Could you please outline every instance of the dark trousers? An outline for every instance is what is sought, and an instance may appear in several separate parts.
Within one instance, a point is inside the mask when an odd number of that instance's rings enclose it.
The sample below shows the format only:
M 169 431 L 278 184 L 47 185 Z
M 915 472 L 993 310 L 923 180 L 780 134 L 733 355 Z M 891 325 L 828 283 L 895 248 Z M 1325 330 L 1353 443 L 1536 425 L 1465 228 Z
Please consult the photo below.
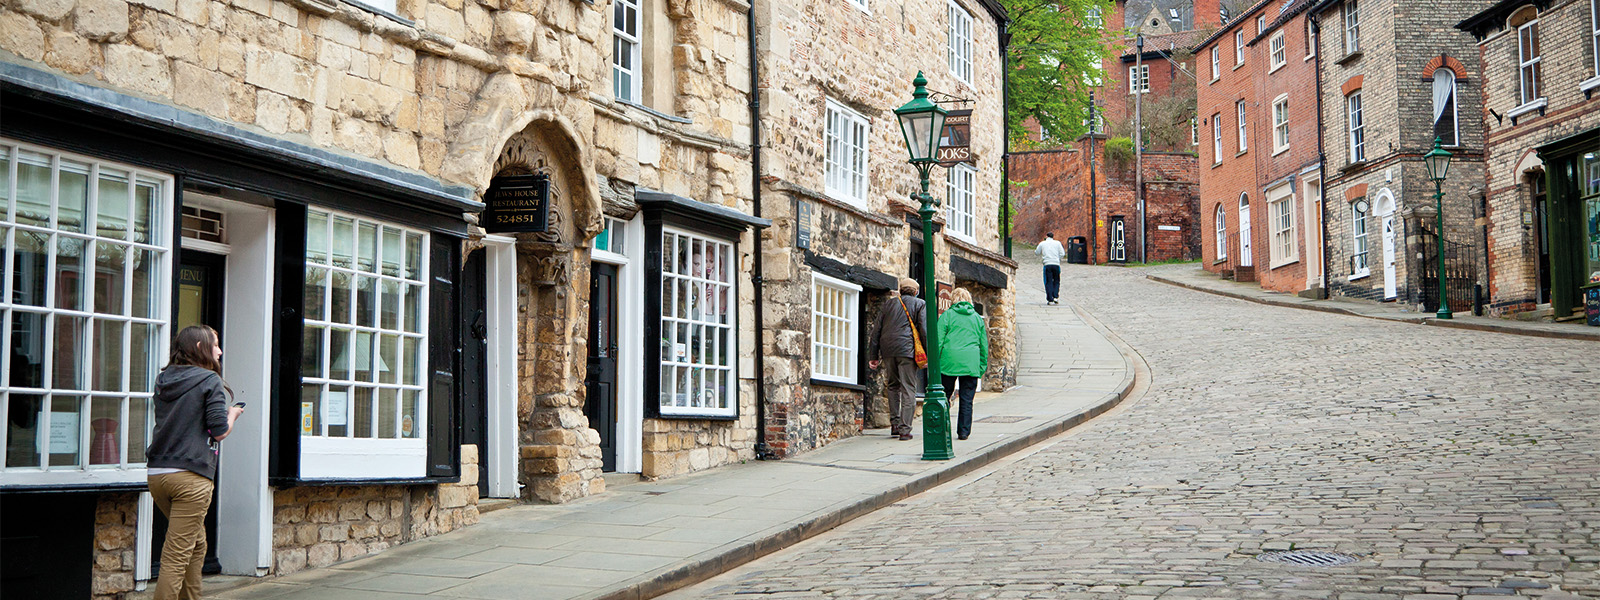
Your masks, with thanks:
M 891 423 L 891 433 L 895 435 L 911 434 L 916 405 L 915 397 L 920 391 L 922 370 L 917 367 L 914 359 L 910 357 L 885 357 L 884 362 Z
M 954 398 L 959 396 L 959 416 L 956 429 L 958 437 L 964 438 L 970 435 L 972 420 L 973 402 L 979 379 L 977 376 L 959 376 L 941 375 L 942 381 L 947 397 Z
M 1043 270 L 1045 292 L 1046 290 L 1047 301 L 1054 301 L 1059 297 L 1060 275 L 1060 265 L 1044 265 Z

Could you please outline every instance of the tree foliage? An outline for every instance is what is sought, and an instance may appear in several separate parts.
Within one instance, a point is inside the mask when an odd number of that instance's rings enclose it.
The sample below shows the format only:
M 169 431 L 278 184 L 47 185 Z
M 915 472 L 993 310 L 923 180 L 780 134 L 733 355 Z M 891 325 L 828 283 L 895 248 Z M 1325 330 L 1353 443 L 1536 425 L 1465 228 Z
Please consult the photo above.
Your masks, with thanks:
M 1056 141 L 1071 140 L 1086 132 L 1090 92 L 1100 84 L 1102 59 L 1114 53 L 1119 46 L 1121 23 L 1104 23 L 1103 15 L 1113 15 L 1110 0 L 1002 0 L 1011 20 L 1009 28 L 1012 38 L 1008 48 L 1010 71 L 1009 105 L 1007 109 L 1007 129 L 1012 144 L 1024 143 L 1028 135 L 1021 125 L 1031 117 Z

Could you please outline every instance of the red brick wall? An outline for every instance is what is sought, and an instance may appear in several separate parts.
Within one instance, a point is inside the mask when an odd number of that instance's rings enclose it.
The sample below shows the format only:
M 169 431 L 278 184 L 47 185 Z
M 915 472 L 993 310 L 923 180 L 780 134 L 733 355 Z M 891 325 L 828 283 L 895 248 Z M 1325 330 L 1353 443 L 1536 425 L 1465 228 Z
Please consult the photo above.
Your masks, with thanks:
M 1106 224 L 1112 216 L 1123 216 L 1127 227 L 1128 261 L 1138 260 L 1137 204 L 1133 168 L 1106 164 L 1103 139 L 1095 139 L 1092 144 L 1097 152 L 1094 209 L 1100 223 L 1097 233 L 1090 216 L 1089 138 L 1084 138 L 1067 150 L 1013 153 L 1010 178 L 1027 184 L 1013 189 L 1011 197 L 1016 209 L 1014 237 L 1032 244 L 1044 238 L 1045 232 L 1054 232 L 1056 238 L 1066 244 L 1074 235 L 1091 239 L 1088 250 L 1094 252 L 1096 264 L 1109 261 L 1109 235 Z M 1199 257 L 1198 202 L 1195 157 L 1182 153 L 1145 153 L 1144 164 L 1149 251 L 1148 260 L 1191 260 Z M 1162 225 L 1179 227 L 1179 231 L 1162 231 Z

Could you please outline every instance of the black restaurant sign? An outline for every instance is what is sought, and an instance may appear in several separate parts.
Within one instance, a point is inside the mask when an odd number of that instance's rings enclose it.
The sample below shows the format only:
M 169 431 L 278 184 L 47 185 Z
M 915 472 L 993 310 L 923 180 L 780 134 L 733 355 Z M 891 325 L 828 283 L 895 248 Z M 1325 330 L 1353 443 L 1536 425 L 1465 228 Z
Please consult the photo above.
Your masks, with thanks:
M 970 134 L 972 109 L 961 109 L 948 112 L 941 135 L 940 146 L 937 151 L 936 160 L 942 166 L 947 168 L 963 163 L 976 165 L 976 158 L 971 151 Z
M 484 229 L 491 233 L 530 232 L 544 232 L 548 229 L 549 215 L 549 180 L 547 175 L 541 174 L 496 177 L 492 179 L 489 189 L 485 194 Z

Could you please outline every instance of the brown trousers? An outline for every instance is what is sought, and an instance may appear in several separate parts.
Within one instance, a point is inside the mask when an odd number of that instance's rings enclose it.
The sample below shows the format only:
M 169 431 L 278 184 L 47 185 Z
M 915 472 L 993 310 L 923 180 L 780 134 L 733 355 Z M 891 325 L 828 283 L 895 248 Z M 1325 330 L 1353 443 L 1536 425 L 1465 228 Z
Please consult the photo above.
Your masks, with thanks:
M 182 472 L 148 476 L 148 484 L 155 504 L 168 519 L 168 528 L 161 554 L 160 572 L 155 592 L 155 600 L 198 600 L 201 596 L 201 573 L 207 550 L 204 520 L 211 504 L 214 487 L 213 481 L 193 472 Z
M 915 396 L 921 388 L 922 370 L 917 367 L 913 358 L 907 357 L 885 357 L 883 366 L 886 373 L 887 392 L 891 424 L 891 433 L 895 435 L 912 433 L 912 425 L 915 413 Z

